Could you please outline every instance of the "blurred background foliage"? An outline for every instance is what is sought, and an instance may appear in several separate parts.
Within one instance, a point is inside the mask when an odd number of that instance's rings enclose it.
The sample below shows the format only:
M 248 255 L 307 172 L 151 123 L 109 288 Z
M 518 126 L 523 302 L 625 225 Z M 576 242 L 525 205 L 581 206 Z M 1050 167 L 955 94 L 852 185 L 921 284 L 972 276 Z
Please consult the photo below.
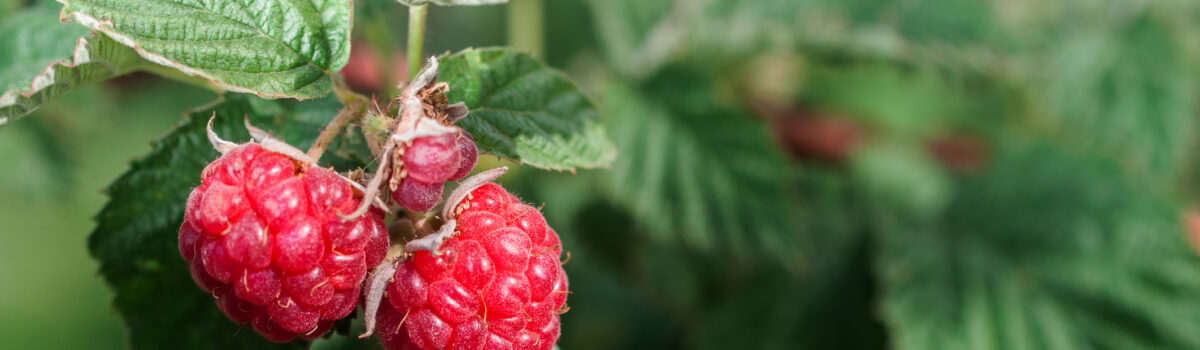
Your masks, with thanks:
M 528 202 L 539 203 L 571 253 L 571 311 L 563 317 L 563 349 L 796 349 L 1200 349 L 1200 263 L 1189 243 L 1185 220 L 1196 199 L 1197 64 L 1200 60 L 1200 4 L 1189 1 L 878 0 L 512 0 L 521 6 L 431 8 L 426 52 L 511 44 L 534 52 L 578 81 L 596 101 L 620 154 L 612 169 L 582 171 L 573 175 L 520 167 L 502 180 Z M 75 91 L 0 132 L 0 300 L 0 348 L 123 348 L 127 335 L 109 306 L 112 298 L 84 249 L 92 218 L 106 199 L 99 191 L 190 109 L 216 98 L 210 91 L 144 74 L 135 74 Z M 396 76 L 404 64 L 386 64 L 403 55 L 405 8 L 386 0 L 357 0 L 356 49 L 376 58 L 361 69 L 366 76 Z M 0 19 L 29 7 L 59 5 L 0 0 Z M 395 79 L 389 78 L 359 88 L 385 96 Z M 540 38 L 518 36 L 531 23 L 542 26 Z M 317 348 L 348 347 L 344 339 L 316 343 Z

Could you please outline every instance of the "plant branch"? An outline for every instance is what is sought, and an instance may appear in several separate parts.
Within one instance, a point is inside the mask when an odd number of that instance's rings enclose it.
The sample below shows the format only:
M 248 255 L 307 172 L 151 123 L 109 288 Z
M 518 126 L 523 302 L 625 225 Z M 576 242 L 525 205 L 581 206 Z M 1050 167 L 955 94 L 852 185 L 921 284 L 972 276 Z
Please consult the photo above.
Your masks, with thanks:
M 423 4 L 409 7 L 409 21 L 407 45 L 408 65 L 408 74 L 410 79 L 416 76 L 420 69 L 423 62 L 423 43 L 426 19 L 427 5 Z
M 349 89 L 340 79 L 334 79 L 335 83 L 334 88 L 335 93 L 344 106 L 339 112 L 323 129 L 307 152 L 307 155 L 311 158 L 318 161 L 328 146 L 342 131 L 345 127 L 353 121 L 360 119 L 365 113 L 367 105 L 368 99 L 364 96 L 358 94 Z

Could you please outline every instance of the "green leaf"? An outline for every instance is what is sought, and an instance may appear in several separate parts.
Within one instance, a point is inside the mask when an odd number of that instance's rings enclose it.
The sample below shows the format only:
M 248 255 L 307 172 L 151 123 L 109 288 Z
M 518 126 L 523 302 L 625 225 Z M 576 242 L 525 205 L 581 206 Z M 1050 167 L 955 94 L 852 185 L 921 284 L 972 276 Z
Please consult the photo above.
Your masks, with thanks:
M 187 196 L 200 181 L 199 176 L 204 166 L 218 156 L 206 138 L 205 126 L 210 117 L 216 113 L 215 132 L 229 140 L 242 143 L 250 138 L 243 126 L 243 118 L 294 145 L 303 147 L 311 143 L 326 122 L 337 113 L 340 104 L 331 98 L 300 103 L 285 103 L 263 100 L 246 95 L 227 94 L 221 101 L 190 113 L 181 124 L 153 145 L 153 150 L 147 155 L 132 162 L 129 169 L 108 187 L 109 201 L 96 217 L 99 225 L 89 238 L 89 251 L 101 264 L 100 273 L 115 290 L 115 306 L 130 329 L 132 349 L 236 349 L 303 348 L 305 343 L 275 344 L 268 342 L 253 331 L 232 323 L 221 314 L 212 298 L 194 284 L 177 247 L 177 236 Z M 356 164 L 342 160 L 334 164 L 349 165 Z
M 988 172 L 966 182 L 944 216 L 931 221 L 913 220 L 902 215 L 875 220 L 882 226 L 880 253 L 877 263 L 884 291 L 883 307 L 897 349 L 1124 349 L 1200 349 L 1200 298 L 1200 261 L 1184 239 L 1177 206 L 1123 177 L 1121 165 L 1106 157 L 1095 157 L 1063 152 L 1058 146 L 1021 147 L 1000 152 Z
M 997 26 L 989 7 L 972 0 L 916 0 L 902 4 L 890 4 L 873 1 L 786 0 L 718 0 L 700 1 L 674 0 L 653 1 L 631 0 L 590 0 L 590 4 L 604 56 L 617 71 L 634 78 L 643 78 L 672 63 L 685 62 L 705 67 L 739 67 L 750 55 L 777 50 L 803 49 L 812 53 L 835 53 L 834 57 L 878 57 L 905 62 L 937 62 L 941 67 L 972 68 L 986 62 L 978 57 L 995 54 L 978 44 L 989 42 Z
M 143 57 L 155 63 L 209 80 L 227 90 L 252 93 L 269 98 L 293 97 L 301 99 L 324 96 L 332 87 L 331 76 L 345 65 L 349 57 L 351 17 L 350 1 L 342 0 L 264 1 L 248 2 L 197 2 L 177 0 L 161 1 L 122 0 L 112 1 L 87 0 L 58 0 L 64 4 L 62 19 L 75 21 L 133 48 Z
M 432 3 L 436 5 L 447 6 L 475 6 L 492 5 L 505 4 L 509 2 L 509 0 L 397 0 L 398 2 L 407 6 L 415 6 L 424 5 L 428 3 Z
M 1155 181 L 1155 186 L 1166 185 L 1188 165 L 1189 153 L 1194 150 L 1197 82 L 1194 55 L 1186 48 L 1187 34 L 1174 30 L 1174 23 L 1148 13 L 1131 19 L 1129 24 L 1124 26 L 1102 23 L 1064 34 L 1049 50 L 1045 73 L 1033 75 L 1028 83 L 1033 92 L 1052 112 L 1049 119 L 1041 122 L 1050 128 L 1050 137 L 1071 141 L 1076 148 L 1097 150 L 1122 157 L 1132 171 Z
M 599 123 L 596 108 L 573 82 L 561 73 L 547 67 L 527 54 L 503 49 L 470 49 L 440 58 L 440 78 L 452 87 L 447 95 L 451 102 L 464 101 L 471 113 L 457 124 L 473 135 L 481 151 L 540 168 L 556 170 L 569 170 L 607 166 L 616 156 L 616 150 Z
M 59 23 L 56 16 L 57 12 L 48 6 L 36 6 L 0 23 L 0 65 L 0 86 L 4 87 L 0 94 L 0 125 L 29 113 L 44 104 L 79 86 L 113 77 L 130 71 L 146 63 L 130 49 L 116 43 L 102 35 L 90 35 L 86 29 Z
M 729 106 L 714 103 L 721 98 L 702 80 L 690 76 L 677 74 L 664 77 L 642 90 L 615 85 L 605 92 L 605 104 L 608 126 L 622 154 L 613 166 L 607 184 L 613 199 L 627 208 L 654 239 L 680 240 L 694 248 L 746 256 L 753 252 L 776 258 L 792 268 L 799 265 L 800 248 L 796 218 L 798 207 L 789 184 L 791 177 L 789 166 L 772 144 L 764 126 Z
M 604 53 L 610 64 L 619 71 L 628 75 L 641 77 L 655 71 L 671 57 L 670 53 L 678 49 L 683 33 L 676 30 L 687 17 L 681 16 L 673 21 L 669 20 L 673 5 L 671 1 L 603 0 L 591 0 L 590 4 Z

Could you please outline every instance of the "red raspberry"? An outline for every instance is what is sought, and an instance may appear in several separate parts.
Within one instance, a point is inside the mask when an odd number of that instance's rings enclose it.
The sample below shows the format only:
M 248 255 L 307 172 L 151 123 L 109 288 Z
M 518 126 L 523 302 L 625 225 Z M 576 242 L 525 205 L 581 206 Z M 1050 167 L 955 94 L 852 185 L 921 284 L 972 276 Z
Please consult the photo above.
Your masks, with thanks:
M 404 174 L 398 185 L 391 193 L 393 200 L 401 206 L 409 210 L 421 212 L 430 210 L 441 198 L 444 182 L 463 178 L 474 168 L 479 153 L 472 137 L 465 131 L 416 138 L 402 153 Z
M 489 182 L 475 190 L 455 208 L 457 223 L 455 235 L 442 244 L 439 256 L 433 256 L 429 251 L 419 251 L 398 267 L 393 275 L 377 318 L 381 341 L 387 349 L 551 349 L 559 337 L 559 313 L 564 307 L 567 295 L 567 277 L 559 262 L 561 250 L 557 233 L 549 228 L 538 210 L 521 202 L 498 185 Z
M 327 332 L 335 320 L 344 318 L 355 309 L 367 267 L 379 264 L 386 255 L 388 239 L 381 212 L 374 210 L 354 221 L 344 222 L 335 214 L 352 212 L 359 203 L 350 184 L 332 172 L 319 167 L 299 168 L 290 157 L 264 149 L 253 142 L 234 148 L 204 168 L 201 185 L 191 193 L 179 233 L 179 252 L 190 264 L 192 277 L 201 288 L 215 297 L 220 310 L 236 323 L 249 324 L 267 339 L 283 343 L 297 337 L 312 339 Z

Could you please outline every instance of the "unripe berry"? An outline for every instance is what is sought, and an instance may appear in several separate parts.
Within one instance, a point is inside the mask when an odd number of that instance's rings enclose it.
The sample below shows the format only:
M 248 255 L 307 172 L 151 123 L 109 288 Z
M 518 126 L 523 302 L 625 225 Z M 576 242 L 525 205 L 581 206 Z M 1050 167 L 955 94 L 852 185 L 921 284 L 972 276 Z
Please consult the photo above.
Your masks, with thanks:
M 475 167 L 478 156 L 478 152 L 473 139 L 468 132 L 460 131 L 432 136 L 419 137 L 413 140 L 411 145 L 402 151 L 402 170 L 398 185 L 391 192 L 392 198 L 397 204 L 411 211 L 426 211 L 432 208 L 440 201 L 443 190 L 443 182 L 462 179 Z
M 539 211 L 521 202 L 498 185 L 488 183 L 474 190 L 454 208 L 457 224 L 454 236 L 443 243 L 436 257 L 428 251 L 419 251 L 396 268 L 377 316 L 379 336 L 384 347 L 390 349 L 551 349 L 559 337 L 559 314 L 565 307 L 568 285 L 566 275 L 559 262 L 560 249 L 558 235 L 548 227 Z
M 440 201 L 443 190 L 443 183 L 439 182 L 431 183 L 418 180 L 411 177 L 402 178 L 399 186 L 391 193 L 394 201 L 399 205 L 409 210 L 420 212 L 427 211 L 436 205 Z
M 477 163 L 478 155 L 478 149 L 472 136 L 467 131 L 461 131 L 457 138 L 457 146 L 459 153 L 459 161 L 457 172 L 448 179 L 452 181 L 457 181 L 467 176 Z
M 360 202 L 349 183 L 327 169 L 304 166 L 282 154 L 266 150 L 253 142 L 233 148 L 205 168 L 201 183 L 189 197 L 179 235 L 179 252 L 189 263 L 190 271 L 198 286 L 215 297 L 220 310 L 236 323 L 248 324 L 270 341 L 285 342 L 295 338 L 312 339 L 328 331 L 335 320 L 345 317 L 354 310 L 367 268 L 381 262 L 386 253 L 388 236 L 379 210 L 373 210 L 353 221 L 343 222 L 336 214 L 352 211 Z
M 407 177 L 430 183 L 439 183 L 447 180 L 457 172 L 460 166 L 460 153 L 457 146 L 457 135 L 453 133 L 448 133 L 439 135 L 420 137 L 413 140 L 411 145 L 404 150 L 403 157 L 404 166 L 407 171 Z

